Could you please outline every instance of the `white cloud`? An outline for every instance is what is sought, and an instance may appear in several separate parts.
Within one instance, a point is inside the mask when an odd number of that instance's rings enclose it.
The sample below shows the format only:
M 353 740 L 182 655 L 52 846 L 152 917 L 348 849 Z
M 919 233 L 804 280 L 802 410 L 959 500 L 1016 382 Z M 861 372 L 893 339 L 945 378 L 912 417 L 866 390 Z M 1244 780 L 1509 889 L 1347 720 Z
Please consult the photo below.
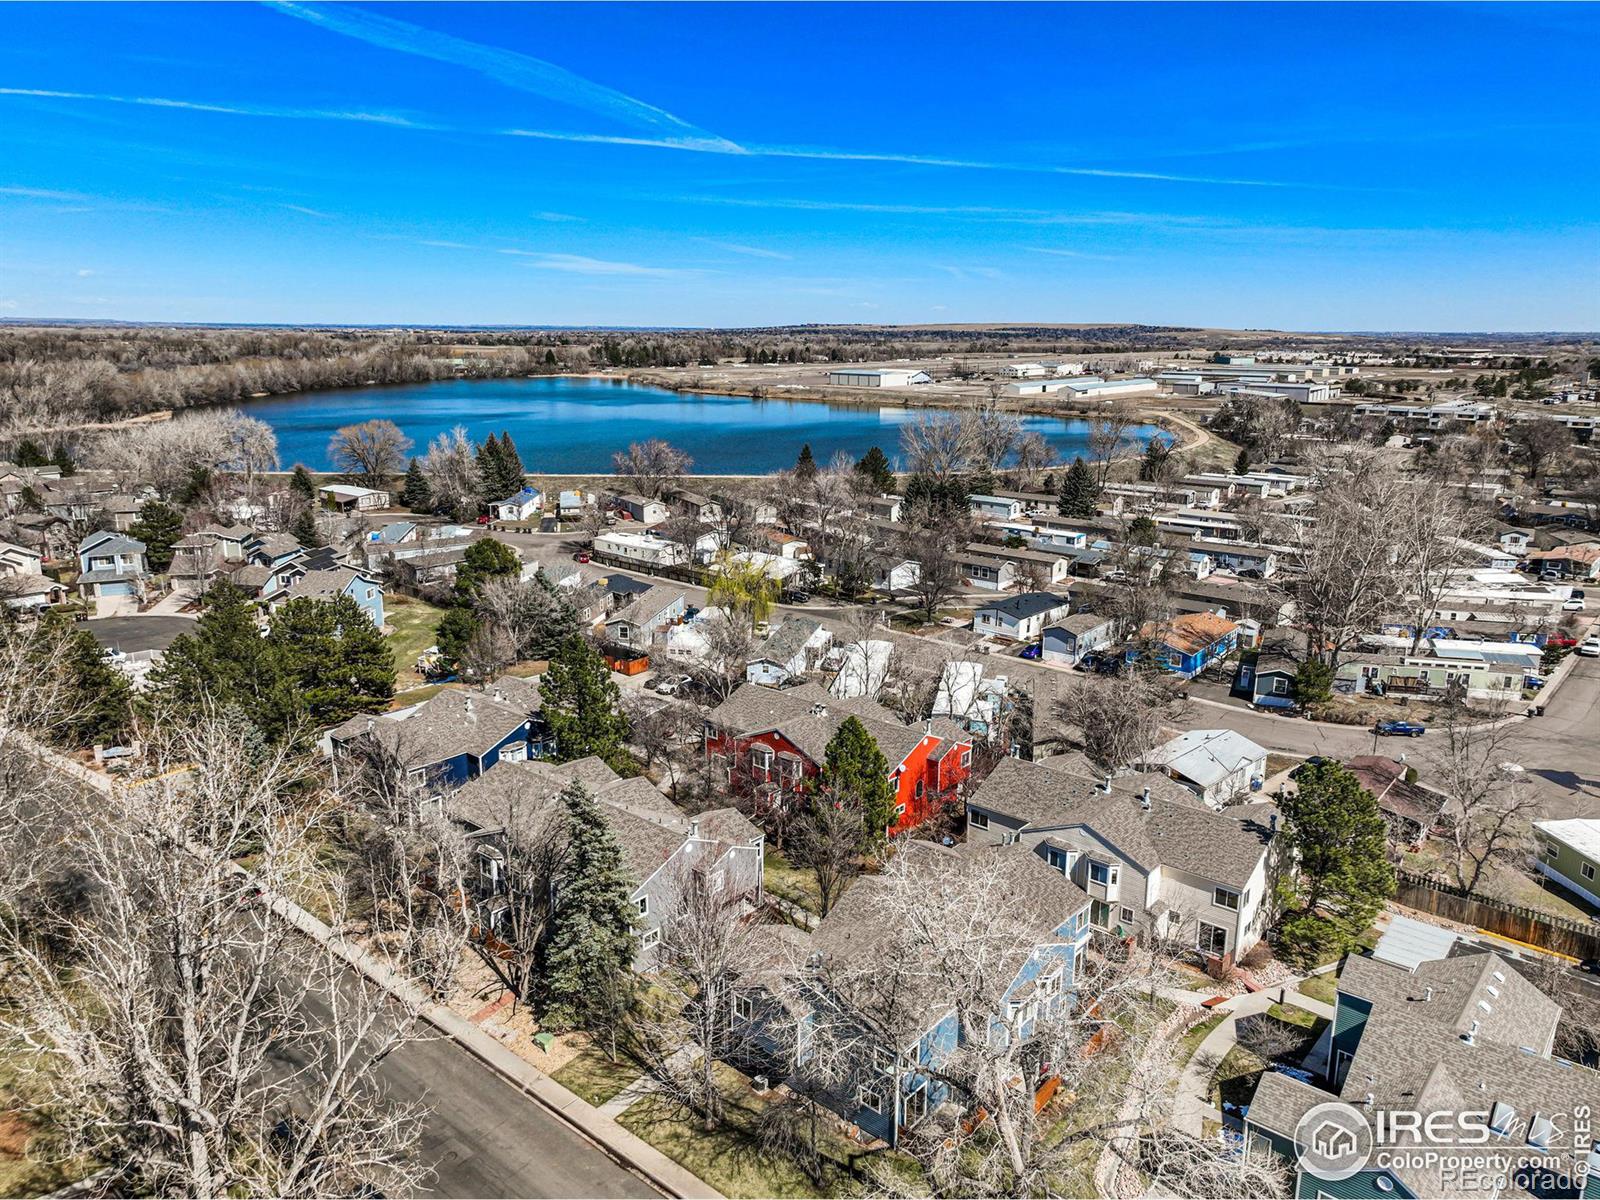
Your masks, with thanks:
M 85 268 L 80 268 L 75 273 L 78 278 L 87 278 L 97 274 L 93 269 Z
M 14 186 L 0 186 L 0 195 L 9 195 L 24 198 L 69 201 L 82 201 L 90 198 L 80 193 L 12 185 Z
M 782 252 L 762 247 L 744 244 L 719 241 L 711 239 L 697 239 L 718 248 L 737 254 L 756 258 L 785 261 L 793 261 L 793 256 Z
M 297 204 L 284 203 L 278 206 L 293 212 L 317 218 L 330 219 L 332 215 L 309 207 Z
M 674 277 L 695 273 L 678 269 L 655 267 L 628 262 L 604 260 L 581 255 L 533 252 L 507 249 L 500 253 L 530 257 L 529 266 L 537 269 L 592 276 L 631 276 Z
M 158 97 L 142 97 L 28 88 L 0 87 L 0 95 L 30 98 L 62 99 L 267 118 L 344 121 L 384 125 L 427 131 L 448 131 L 449 126 L 421 122 L 394 113 L 339 110 L 306 109 L 290 107 L 241 103 L 217 103 Z

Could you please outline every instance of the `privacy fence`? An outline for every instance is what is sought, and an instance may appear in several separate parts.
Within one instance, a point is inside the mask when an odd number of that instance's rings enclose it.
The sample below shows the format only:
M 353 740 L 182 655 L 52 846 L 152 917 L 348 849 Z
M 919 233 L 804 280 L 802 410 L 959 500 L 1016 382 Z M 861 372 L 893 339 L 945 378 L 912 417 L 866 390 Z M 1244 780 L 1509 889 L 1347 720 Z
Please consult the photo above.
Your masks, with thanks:
M 1397 903 L 1449 920 L 1476 927 L 1551 951 L 1581 959 L 1600 958 L 1600 925 L 1557 917 L 1523 906 L 1468 892 L 1454 885 L 1404 870 L 1397 870 Z

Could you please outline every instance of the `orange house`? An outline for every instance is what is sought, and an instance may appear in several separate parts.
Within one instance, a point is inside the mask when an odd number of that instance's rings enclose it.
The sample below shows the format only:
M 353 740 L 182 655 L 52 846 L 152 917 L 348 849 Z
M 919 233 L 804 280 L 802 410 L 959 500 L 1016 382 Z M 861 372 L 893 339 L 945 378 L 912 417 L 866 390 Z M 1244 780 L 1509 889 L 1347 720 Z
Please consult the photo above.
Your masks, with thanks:
M 724 761 L 730 787 L 761 797 L 764 807 L 782 806 L 801 792 L 806 782 L 819 776 L 829 742 L 846 719 L 854 716 L 864 725 L 890 765 L 889 779 L 896 792 L 895 817 L 887 832 L 895 835 L 925 823 L 956 797 L 971 768 L 971 742 L 961 730 L 947 720 L 907 726 L 897 721 L 889 711 L 869 700 L 837 698 L 810 683 L 783 690 L 752 684 L 741 686 L 730 698 L 706 716 L 705 752 Z

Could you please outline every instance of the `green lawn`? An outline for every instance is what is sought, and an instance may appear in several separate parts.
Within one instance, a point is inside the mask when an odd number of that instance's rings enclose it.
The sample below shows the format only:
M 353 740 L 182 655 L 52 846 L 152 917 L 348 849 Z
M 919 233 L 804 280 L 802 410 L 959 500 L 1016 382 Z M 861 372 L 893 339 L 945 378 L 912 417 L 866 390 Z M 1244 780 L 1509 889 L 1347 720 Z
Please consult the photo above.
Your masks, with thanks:
M 399 594 L 385 596 L 385 613 L 387 622 L 393 630 L 388 636 L 397 671 L 397 689 L 423 682 L 413 669 L 418 656 L 435 642 L 435 630 L 445 610 L 415 598 Z
M 641 1073 L 637 1066 L 625 1060 L 613 1064 L 602 1051 L 589 1048 L 551 1074 L 552 1078 L 588 1103 L 597 1107 L 606 1103 L 639 1078 Z
M 1205 1038 L 1225 1020 L 1228 1014 L 1220 1012 L 1216 1012 L 1183 1035 L 1179 1042 L 1174 1058 L 1173 1069 L 1175 1074 L 1180 1074 L 1192 1058 Z
M 1296 988 L 1300 993 L 1308 997 L 1331 1005 L 1335 1003 L 1336 981 L 1332 973 L 1308 977 Z
M 19 1073 L 18 1059 L 0 1053 L 0 1196 L 31 1196 L 48 1194 L 90 1174 L 93 1168 L 80 1162 L 56 1163 L 50 1150 L 51 1133 L 43 1120 L 25 1110 L 27 1078 Z
M 1266 1062 L 1242 1046 L 1235 1045 L 1219 1066 L 1212 1079 L 1211 1090 L 1214 1106 L 1225 1112 L 1224 1104 L 1239 1106 L 1248 1104 L 1261 1075 L 1267 1068 Z
M 817 915 L 821 912 L 820 896 L 812 871 L 793 866 L 780 851 L 768 844 L 765 849 L 764 864 L 764 888 L 770 893 Z
M 716 1069 L 727 1101 L 726 1119 L 721 1127 L 707 1133 L 699 1117 L 656 1096 L 646 1096 L 623 1112 L 618 1122 L 729 1197 L 809 1197 L 859 1195 L 862 1189 L 858 1181 L 838 1164 L 857 1151 L 841 1138 L 830 1135 L 822 1147 L 830 1176 L 821 1190 L 791 1160 L 763 1149 L 760 1130 L 769 1101 L 752 1093 L 744 1076 L 723 1064 Z

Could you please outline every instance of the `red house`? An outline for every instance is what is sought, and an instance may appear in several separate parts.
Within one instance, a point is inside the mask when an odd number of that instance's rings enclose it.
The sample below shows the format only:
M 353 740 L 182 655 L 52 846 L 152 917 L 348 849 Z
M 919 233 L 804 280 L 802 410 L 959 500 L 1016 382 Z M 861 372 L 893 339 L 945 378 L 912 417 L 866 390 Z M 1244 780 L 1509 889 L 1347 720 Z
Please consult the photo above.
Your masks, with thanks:
M 843 722 L 853 715 L 865 726 L 890 764 L 890 780 L 896 791 L 895 819 L 888 832 L 895 834 L 922 824 L 955 798 L 960 785 L 970 772 L 972 747 L 967 734 L 946 720 L 908 726 L 898 721 L 888 710 L 870 700 L 837 698 L 813 683 L 783 690 L 752 684 L 742 686 L 706 717 L 705 752 L 725 761 L 730 786 L 761 798 L 763 810 L 781 806 L 795 798 L 805 781 L 819 776 L 828 744 Z

